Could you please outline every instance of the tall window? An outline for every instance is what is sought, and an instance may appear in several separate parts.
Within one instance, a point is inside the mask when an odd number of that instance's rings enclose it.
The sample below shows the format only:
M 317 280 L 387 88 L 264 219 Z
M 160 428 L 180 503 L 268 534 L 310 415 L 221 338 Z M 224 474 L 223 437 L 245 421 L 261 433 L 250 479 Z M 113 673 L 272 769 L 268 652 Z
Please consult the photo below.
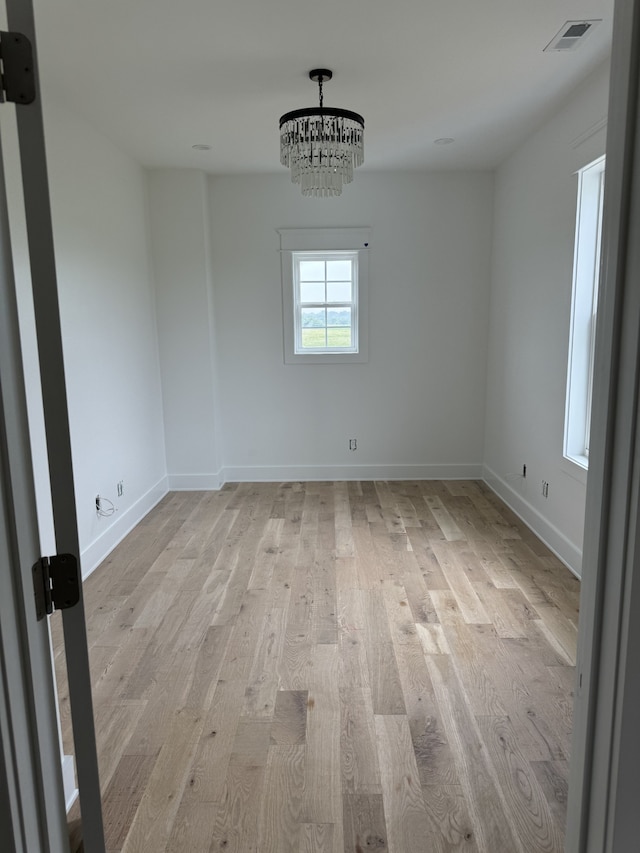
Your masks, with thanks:
M 590 424 L 593 378 L 598 289 L 600 269 L 605 163 L 606 158 L 602 157 L 582 169 L 579 173 L 572 306 L 572 316 L 569 355 L 564 444 L 564 456 L 586 469 L 588 465 L 590 434 Z
M 321 364 L 357 362 L 367 362 L 368 325 L 367 320 L 368 255 L 371 228 L 323 228 L 317 229 L 279 229 L 282 267 L 283 325 L 284 363 L 300 364 L 305 363 Z
M 353 353 L 358 352 L 358 336 L 357 315 L 358 307 L 357 274 L 358 257 L 356 252 L 332 253 L 315 253 L 293 252 L 294 297 L 295 354 L 332 352 Z

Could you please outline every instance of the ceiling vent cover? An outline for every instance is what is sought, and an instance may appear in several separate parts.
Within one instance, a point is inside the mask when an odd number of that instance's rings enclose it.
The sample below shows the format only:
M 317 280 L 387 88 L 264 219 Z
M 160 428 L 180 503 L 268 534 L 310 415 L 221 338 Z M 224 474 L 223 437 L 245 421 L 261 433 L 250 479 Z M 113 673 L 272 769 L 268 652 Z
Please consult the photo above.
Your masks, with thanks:
M 567 21 L 551 41 L 544 49 L 544 53 L 554 51 L 562 52 L 575 50 L 587 37 L 598 24 L 602 23 L 602 19 L 593 19 L 595 20 Z

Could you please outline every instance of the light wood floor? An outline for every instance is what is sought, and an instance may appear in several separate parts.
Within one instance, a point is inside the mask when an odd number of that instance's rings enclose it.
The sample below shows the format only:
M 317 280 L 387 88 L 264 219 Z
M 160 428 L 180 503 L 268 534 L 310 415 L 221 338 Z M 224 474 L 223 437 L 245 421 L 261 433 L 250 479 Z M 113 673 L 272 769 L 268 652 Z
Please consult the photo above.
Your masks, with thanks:
M 108 851 L 282 853 L 390 851 L 394 853 L 561 853 L 563 844 L 579 591 L 578 582 L 485 486 L 477 482 L 426 482 L 233 484 L 216 493 L 170 493 L 84 584 Z M 64 667 L 58 666 L 66 752 L 72 752 Z M 53 622 L 58 662 L 62 661 L 59 621 Z

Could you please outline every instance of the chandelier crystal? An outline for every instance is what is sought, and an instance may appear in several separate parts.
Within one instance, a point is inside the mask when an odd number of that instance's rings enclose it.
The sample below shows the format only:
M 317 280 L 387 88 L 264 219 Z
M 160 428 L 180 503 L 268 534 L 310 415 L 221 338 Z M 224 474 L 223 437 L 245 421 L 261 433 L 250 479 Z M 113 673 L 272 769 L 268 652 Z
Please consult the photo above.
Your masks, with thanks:
M 289 112 L 280 118 L 280 163 L 291 169 L 291 181 L 300 184 L 303 196 L 340 196 L 343 184 L 353 181 L 353 170 L 364 162 L 364 119 L 357 113 L 348 110 L 323 107 L 323 82 L 332 79 L 332 71 L 325 69 L 316 69 L 309 72 L 309 77 L 319 85 L 319 107 L 302 109 Z

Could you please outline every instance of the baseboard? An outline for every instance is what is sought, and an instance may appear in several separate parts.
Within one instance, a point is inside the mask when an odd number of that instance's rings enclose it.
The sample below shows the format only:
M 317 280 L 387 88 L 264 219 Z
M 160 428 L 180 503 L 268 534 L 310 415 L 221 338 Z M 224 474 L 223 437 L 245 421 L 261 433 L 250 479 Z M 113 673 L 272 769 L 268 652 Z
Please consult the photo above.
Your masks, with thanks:
M 210 474 L 194 474 L 172 475 L 168 475 L 168 485 L 170 490 L 175 491 L 208 491 L 221 489 L 224 484 L 223 471 Z
M 382 465 L 338 465 L 316 466 L 289 466 L 227 467 L 223 469 L 223 482 L 279 482 L 381 480 L 482 479 L 483 466 L 479 464 L 390 465 Z
M 64 755 L 62 759 L 62 770 L 66 811 L 68 813 L 73 805 L 78 796 L 78 790 L 76 786 L 74 767 L 74 757 L 71 755 Z
M 569 569 L 576 577 L 581 578 L 582 551 L 556 527 L 491 469 L 484 465 L 483 480 L 509 507 L 544 543 Z
M 166 476 L 161 479 L 129 508 L 123 512 L 119 512 L 110 527 L 81 552 L 82 578 L 86 579 L 108 555 L 123 539 L 169 491 L 168 479 Z

